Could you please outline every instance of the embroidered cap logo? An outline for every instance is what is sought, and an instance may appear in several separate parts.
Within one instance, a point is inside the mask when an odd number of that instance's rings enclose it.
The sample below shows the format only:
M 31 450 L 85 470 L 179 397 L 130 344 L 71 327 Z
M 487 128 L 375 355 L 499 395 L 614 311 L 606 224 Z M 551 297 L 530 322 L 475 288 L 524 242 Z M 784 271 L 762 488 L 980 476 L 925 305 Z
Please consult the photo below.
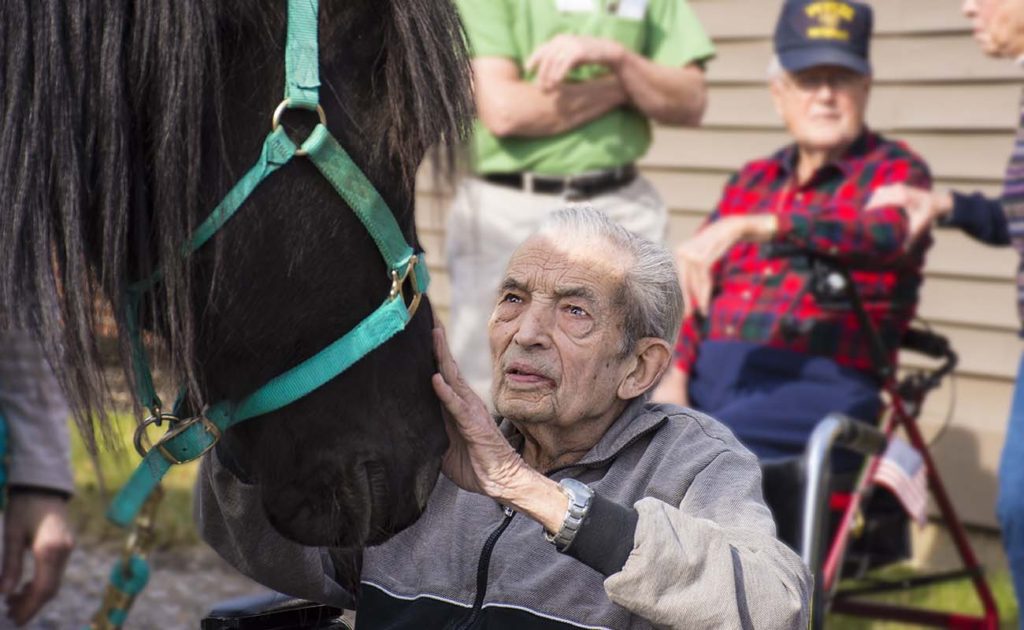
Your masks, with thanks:
M 806 35 L 808 39 L 822 39 L 844 41 L 850 41 L 850 31 L 846 28 L 844 23 L 852 22 L 855 15 L 854 7 L 844 2 L 831 0 L 811 3 L 804 10 L 811 23 L 807 28 Z

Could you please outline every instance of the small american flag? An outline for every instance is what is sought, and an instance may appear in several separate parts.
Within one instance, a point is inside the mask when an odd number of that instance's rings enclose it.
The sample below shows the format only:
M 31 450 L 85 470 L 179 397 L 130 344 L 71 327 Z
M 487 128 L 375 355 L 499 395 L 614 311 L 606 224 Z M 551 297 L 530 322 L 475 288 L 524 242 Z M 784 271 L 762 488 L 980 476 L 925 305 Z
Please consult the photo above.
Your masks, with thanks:
M 886 449 L 875 475 L 875 482 L 891 490 L 899 500 L 908 514 L 920 525 L 925 524 L 928 499 L 928 483 L 924 461 L 920 453 L 906 442 L 898 438 L 893 438 Z

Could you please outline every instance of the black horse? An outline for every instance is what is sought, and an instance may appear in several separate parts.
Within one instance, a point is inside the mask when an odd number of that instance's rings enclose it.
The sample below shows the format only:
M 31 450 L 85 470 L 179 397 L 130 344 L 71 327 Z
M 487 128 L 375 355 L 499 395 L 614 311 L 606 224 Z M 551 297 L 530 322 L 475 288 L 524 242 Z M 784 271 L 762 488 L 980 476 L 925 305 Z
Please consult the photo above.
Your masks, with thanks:
M 286 20 L 284 0 L 3 0 L 0 13 L 0 298 L 40 331 L 51 352 L 62 357 L 62 377 L 89 440 L 102 413 L 107 390 L 96 333 L 105 313 L 115 313 L 125 373 L 133 378 L 124 310 L 126 287 L 161 267 L 164 277 L 143 303 L 143 321 L 165 353 L 171 374 L 186 386 L 191 408 L 224 399 L 236 400 L 334 341 L 380 305 L 391 284 L 374 242 L 328 182 L 305 160 L 294 159 L 260 187 L 212 242 L 190 257 L 179 255 L 190 234 L 258 155 L 283 85 Z M 416 519 L 433 485 L 446 440 L 432 386 L 431 309 L 425 305 L 399 335 L 312 394 L 287 407 L 233 428 L 222 439 L 223 456 L 261 488 L 265 513 L 282 534 L 303 544 L 354 547 L 381 541 Z M 409 243 L 416 245 L 413 211 L 415 170 L 428 148 L 460 139 L 471 115 L 467 59 L 457 15 L 448 0 L 324 0 L 319 19 L 321 99 L 330 129 L 388 201 Z M 284 118 L 298 143 L 316 120 L 292 111 Z

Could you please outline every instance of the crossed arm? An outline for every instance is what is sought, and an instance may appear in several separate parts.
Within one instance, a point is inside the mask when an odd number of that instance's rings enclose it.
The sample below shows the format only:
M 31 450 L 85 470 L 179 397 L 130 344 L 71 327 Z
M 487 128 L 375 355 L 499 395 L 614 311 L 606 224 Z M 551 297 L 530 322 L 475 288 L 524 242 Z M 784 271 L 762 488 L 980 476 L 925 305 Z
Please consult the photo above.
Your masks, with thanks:
M 668 125 L 698 125 L 707 103 L 704 73 L 698 64 L 675 67 L 662 66 L 612 40 L 587 36 L 559 35 L 537 49 L 526 62 L 526 71 L 536 71 L 536 80 L 531 82 L 524 79 L 516 62 L 502 57 L 479 57 L 472 62 L 477 106 L 481 121 L 496 136 L 542 137 L 559 134 L 587 123 L 618 107 L 631 105 L 656 122 Z M 609 69 L 608 75 L 584 82 L 566 82 L 565 78 L 572 69 L 584 64 L 599 64 Z

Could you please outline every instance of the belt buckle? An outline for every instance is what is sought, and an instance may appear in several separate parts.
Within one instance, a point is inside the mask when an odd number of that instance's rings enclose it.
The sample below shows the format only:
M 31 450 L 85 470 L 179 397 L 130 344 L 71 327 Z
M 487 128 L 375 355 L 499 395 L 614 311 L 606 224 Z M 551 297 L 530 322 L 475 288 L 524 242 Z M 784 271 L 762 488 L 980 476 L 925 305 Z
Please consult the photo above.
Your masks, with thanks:
M 577 188 L 571 178 L 567 178 L 563 188 L 562 197 L 564 201 L 571 202 L 583 201 L 583 200 L 588 199 L 588 195 L 584 191 L 579 188 Z

